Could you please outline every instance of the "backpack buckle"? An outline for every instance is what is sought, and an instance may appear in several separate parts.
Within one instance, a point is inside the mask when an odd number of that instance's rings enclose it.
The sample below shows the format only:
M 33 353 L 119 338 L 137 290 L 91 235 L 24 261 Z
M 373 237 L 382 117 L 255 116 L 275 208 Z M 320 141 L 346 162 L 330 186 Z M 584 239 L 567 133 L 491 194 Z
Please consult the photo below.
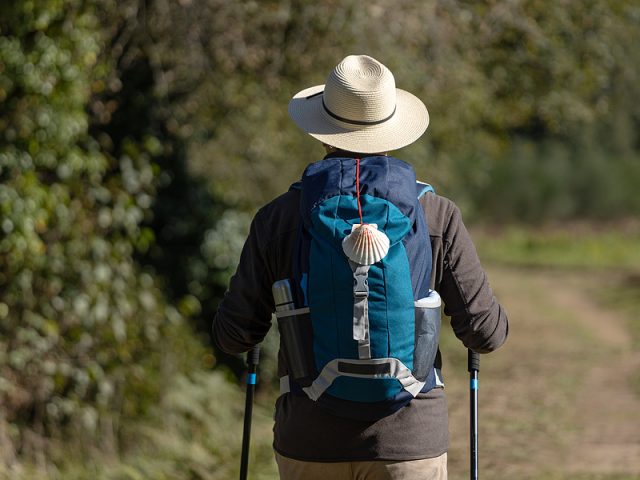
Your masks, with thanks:
M 354 271 L 353 275 L 354 281 L 355 279 L 353 290 L 354 297 L 359 298 L 368 297 L 369 293 L 368 280 L 368 274 L 369 266 L 358 266 Z

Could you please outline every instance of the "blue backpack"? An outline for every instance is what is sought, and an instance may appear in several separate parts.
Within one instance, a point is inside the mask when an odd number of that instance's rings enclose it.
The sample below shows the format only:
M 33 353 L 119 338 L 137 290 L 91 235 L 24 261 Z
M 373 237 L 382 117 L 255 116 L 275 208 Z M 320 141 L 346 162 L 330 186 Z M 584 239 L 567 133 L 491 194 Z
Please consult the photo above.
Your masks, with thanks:
M 303 352 L 305 367 L 291 370 L 307 372 L 281 381 L 282 390 L 305 395 L 336 415 L 363 420 L 376 420 L 397 411 L 418 394 L 436 386 L 435 360 L 440 326 L 440 300 L 436 292 L 429 290 L 432 255 L 428 229 L 419 197 L 432 188 L 416 181 L 415 172 L 409 164 L 393 157 L 372 156 L 360 159 L 348 158 L 328 158 L 308 166 L 299 182 L 291 187 L 301 190 L 300 212 L 302 220 L 294 253 L 294 282 L 299 328 L 303 331 L 298 347 Z M 377 255 L 367 261 L 353 249 L 367 250 L 372 241 L 374 251 L 378 241 L 383 257 Z M 351 232 L 372 234 L 373 241 L 368 237 L 350 237 Z M 360 225 L 371 227 L 367 232 Z

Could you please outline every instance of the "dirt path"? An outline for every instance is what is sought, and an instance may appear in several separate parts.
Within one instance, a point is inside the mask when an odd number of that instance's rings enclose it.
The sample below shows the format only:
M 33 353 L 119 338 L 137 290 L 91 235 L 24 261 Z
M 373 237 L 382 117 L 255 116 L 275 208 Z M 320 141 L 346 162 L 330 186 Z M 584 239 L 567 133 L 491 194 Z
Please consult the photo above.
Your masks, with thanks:
M 633 389 L 631 377 L 640 370 L 640 351 L 634 350 L 628 327 L 628 319 L 603 307 L 589 297 L 598 279 L 580 272 L 491 268 L 488 275 L 500 300 L 507 308 L 511 321 L 510 337 L 506 345 L 493 355 L 483 356 L 480 377 L 480 468 L 483 479 L 640 479 L 640 395 Z M 460 364 L 464 353 L 456 342 L 444 342 L 445 376 L 449 401 L 451 441 L 449 468 L 451 480 L 468 478 L 468 410 L 467 377 Z

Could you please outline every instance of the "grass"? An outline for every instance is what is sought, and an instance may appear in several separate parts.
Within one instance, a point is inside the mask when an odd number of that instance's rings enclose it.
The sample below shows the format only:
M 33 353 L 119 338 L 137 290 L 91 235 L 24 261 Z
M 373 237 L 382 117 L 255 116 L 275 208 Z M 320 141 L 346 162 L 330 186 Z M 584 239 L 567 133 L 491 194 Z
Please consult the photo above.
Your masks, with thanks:
M 575 393 L 583 387 L 584 379 L 576 367 L 585 363 L 598 365 L 621 354 L 616 348 L 601 344 L 598 331 L 576 318 L 571 298 L 562 297 L 564 289 L 586 293 L 601 310 L 617 314 L 632 339 L 632 350 L 640 352 L 640 324 L 637 313 L 640 308 L 640 229 L 637 224 L 628 223 L 614 228 L 600 228 L 588 225 L 548 226 L 540 228 L 509 227 L 505 228 L 475 228 L 471 233 L 482 261 L 490 270 L 489 278 L 496 282 L 498 297 L 504 294 L 507 307 L 512 307 L 512 337 L 503 350 L 485 359 L 485 368 L 481 375 L 485 395 L 494 380 L 491 374 L 500 371 L 508 378 L 517 367 L 511 364 L 516 357 L 524 364 L 543 366 L 552 361 L 558 368 L 545 374 L 544 396 L 534 387 L 510 385 L 508 422 L 504 417 L 507 412 L 499 407 L 497 414 L 485 403 L 483 428 L 491 434 L 486 437 L 496 456 L 492 464 L 484 464 L 485 471 L 502 472 L 495 479 L 514 478 L 552 480 L 625 480 L 639 478 L 636 473 L 590 473 L 588 461 L 584 471 L 564 471 L 566 458 L 550 458 L 542 463 L 531 462 L 544 450 L 549 454 L 557 450 L 571 456 L 573 444 L 585 425 L 579 414 L 566 407 L 573 404 Z M 466 353 L 448 327 L 444 328 L 441 344 L 449 368 L 444 373 L 449 382 L 450 403 L 459 402 L 454 396 L 464 395 L 466 384 L 456 385 L 466 372 Z M 456 459 L 456 454 L 464 456 L 467 447 L 458 440 L 453 442 L 450 459 L 451 479 L 465 478 L 467 466 Z M 529 349 L 523 337 L 537 343 L 541 358 L 537 360 L 523 356 Z M 462 424 L 454 417 L 462 415 L 454 408 L 450 417 L 451 433 L 455 438 L 456 428 L 464 430 L 465 412 Z M 640 395 L 640 371 L 633 378 L 627 377 L 633 391 Z M 540 336 L 546 331 L 552 331 L 561 338 L 560 343 Z M 553 288 L 558 295 L 540 295 L 540 289 Z M 536 383 L 541 372 L 537 371 L 529 378 Z M 520 438 L 531 440 L 527 445 L 520 445 Z M 540 312 L 537 320 L 530 313 Z M 545 301 L 550 298 L 555 299 L 550 305 Z M 490 446 L 485 444 L 485 454 Z
M 607 275 L 600 288 L 594 289 L 591 293 L 600 303 L 626 317 L 634 349 L 640 350 L 640 322 L 637 317 L 640 310 L 640 224 L 636 220 L 612 225 L 575 224 L 548 226 L 538 228 L 513 226 L 504 228 L 478 228 L 472 232 L 473 238 L 483 262 L 500 265 L 588 270 L 590 275 L 600 275 L 599 271 L 606 271 Z M 634 379 L 634 389 L 640 396 L 640 371 Z
M 570 473 L 540 472 L 535 474 L 535 476 L 527 476 L 523 478 L 519 478 L 519 480 L 638 480 L 638 475 L 614 474 L 592 474 Z
M 220 372 L 197 372 L 187 377 L 178 377 L 161 405 L 157 405 L 155 418 L 129 426 L 127 436 L 127 445 L 118 456 L 94 452 L 89 458 L 80 458 L 72 447 L 61 445 L 64 460 L 43 467 L 19 462 L 9 468 L 0 464 L 0 480 L 214 480 L 225 480 L 238 478 L 239 472 L 244 406 L 244 392 L 242 386 L 229 383 Z M 274 480 L 278 478 L 271 446 L 271 407 L 260 402 L 255 406 L 250 457 L 250 478 L 257 480 Z
M 628 330 L 633 342 L 633 349 L 640 352 L 640 320 L 638 314 L 640 311 L 640 274 L 634 273 L 628 273 L 622 275 L 612 284 L 605 288 L 600 289 L 594 293 L 600 302 L 622 315 L 628 319 Z M 633 388 L 637 395 L 640 396 L 640 372 L 636 372 L 633 378 Z
M 529 227 L 479 228 L 472 231 L 473 238 L 482 260 L 489 263 L 514 265 L 526 267 L 581 268 L 610 268 L 628 271 L 640 270 L 640 226 L 634 223 L 628 223 L 609 228 L 598 228 L 584 224 L 577 224 L 562 226 L 549 226 L 538 228 Z

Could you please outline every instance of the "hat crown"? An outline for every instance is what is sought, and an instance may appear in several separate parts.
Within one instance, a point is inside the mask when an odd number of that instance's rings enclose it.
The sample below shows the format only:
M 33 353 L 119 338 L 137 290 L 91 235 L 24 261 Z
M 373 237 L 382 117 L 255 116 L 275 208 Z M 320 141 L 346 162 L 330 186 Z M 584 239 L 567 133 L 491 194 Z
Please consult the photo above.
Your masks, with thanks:
M 327 78 L 323 95 L 323 101 L 326 109 L 334 116 L 349 122 L 360 122 L 373 123 L 382 121 L 393 115 L 396 107 L 396 89 L 394 76 L 388 68 L 373 58 L 365 55 L 350 55 L 337 65 Z
M 324 143 L 346 151 L 365 153 L 387 152 L 401 148 L 413 142 L 423 134 L 429 123 L 429 115 L 426 107 L 422 101 L 411 93 L 397 88 L 393 74 L 382 64 L 371 57 L 363 55 L 352 55 L 343 59 L 328 76 L 325 84 L 307 88 L 297 93 L 289 102 L 288 111 L 293 121 L 305 132 Z

